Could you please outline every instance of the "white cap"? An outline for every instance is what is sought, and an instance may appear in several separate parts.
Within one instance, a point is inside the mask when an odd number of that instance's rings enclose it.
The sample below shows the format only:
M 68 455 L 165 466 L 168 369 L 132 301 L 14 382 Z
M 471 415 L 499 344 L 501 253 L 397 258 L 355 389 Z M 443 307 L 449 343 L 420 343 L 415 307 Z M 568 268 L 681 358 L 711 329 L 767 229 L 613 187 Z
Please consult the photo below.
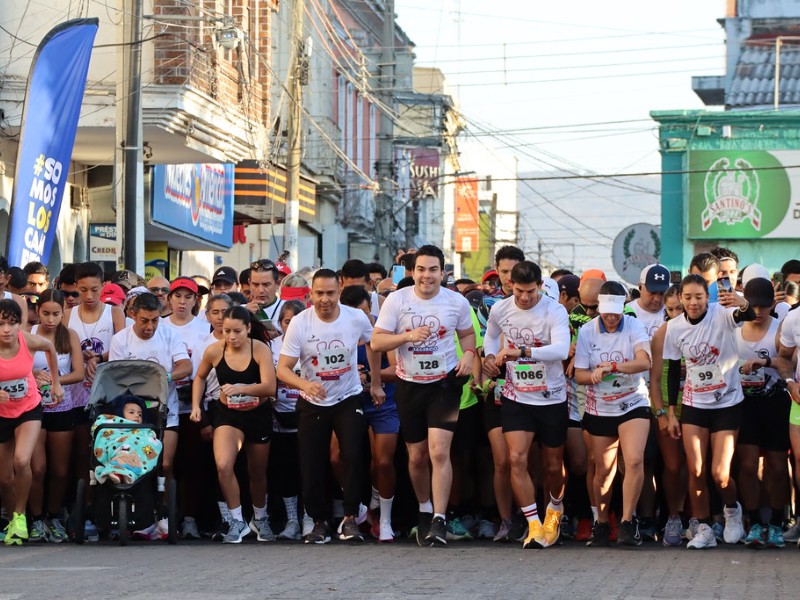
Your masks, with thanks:
M 746 286 L 751 279 L 758 278 L 770 279 L 770 274 L 767 268 L 762 265 L 757 263 L 753 263 L 745 268 L 740 275 L 740 279 L 743 286 Z
M 541 286 L 541 292 L 549 297 L 554 300 L 558 301 L 560 295 L 558 283 L 550 277 L 543 277 Z
M 598 313 L 622 314 L 624 309 L 626 297 L 617 295 L 605 294 L 600 294 L 598 297 Z

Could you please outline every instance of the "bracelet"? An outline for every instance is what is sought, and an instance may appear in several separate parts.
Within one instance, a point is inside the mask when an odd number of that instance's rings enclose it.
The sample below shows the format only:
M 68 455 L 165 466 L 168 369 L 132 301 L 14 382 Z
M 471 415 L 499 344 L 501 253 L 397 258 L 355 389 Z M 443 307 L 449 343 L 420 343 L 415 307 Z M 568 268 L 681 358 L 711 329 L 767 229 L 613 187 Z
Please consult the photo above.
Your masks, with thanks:
M 518 348 L 520 351 L 520 358 L 526 358 L 526 355 L 527 347 L 523 345 L 522 345 Z
M 462 355 L 467 353 L 468 352 L 472 352 L 474 357 L 475 356 L 477 355 L 475 349 L 469 348 L 464 350 L 463 349 Z
M 613 373 L 617 373 L 618 371 L 618 366 L 617 362 L 611 362 L 611 372 Z

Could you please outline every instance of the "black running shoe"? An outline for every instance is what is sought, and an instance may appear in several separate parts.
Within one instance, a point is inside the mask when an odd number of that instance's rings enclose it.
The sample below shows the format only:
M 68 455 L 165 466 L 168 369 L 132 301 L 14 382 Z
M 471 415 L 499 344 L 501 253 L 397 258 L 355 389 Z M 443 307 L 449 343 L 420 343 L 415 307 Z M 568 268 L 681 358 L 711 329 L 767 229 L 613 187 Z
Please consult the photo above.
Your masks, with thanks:
M 364 539 L 356 522 L 352 516 L 344 519 L 341 523 L 338 530 L 339 538 L 340 540 L 345 541 L 364 542 Z
M 609 538 L 611 530 L 609 522 L 595 522 L 592 528 L 591 536 L 586 543 L 587 546 L 598 547 L 609 547 Z
M 637 520 L 634 518 L 633 520 L 623 521 L 620 523 L 617 537 L 617 544 L 627 546 L 640 546 L 642 543 L 642 537 L 641 537 Z
M 427 538 L 431 525 L 433 514 L 426 512 L 420 512 L 419 515 L 418 525 L 416 529 L 416 539 L 419 546 L 429 545 L 426 538 Z
M 325 544 L 331 541 L 331 536 L 329 528 L 326 521 L 316 521 L 313 529 L 309 534 L 305 536 L 304 541 L 307 544 Z
M 447 533 L 445 520 L 441 517 L 434 517 L 431 522 L 428 534 L 425 538 L 426 545 L 432 546 L 437 544 L 446 545 L 447 541 L 446 537 Z

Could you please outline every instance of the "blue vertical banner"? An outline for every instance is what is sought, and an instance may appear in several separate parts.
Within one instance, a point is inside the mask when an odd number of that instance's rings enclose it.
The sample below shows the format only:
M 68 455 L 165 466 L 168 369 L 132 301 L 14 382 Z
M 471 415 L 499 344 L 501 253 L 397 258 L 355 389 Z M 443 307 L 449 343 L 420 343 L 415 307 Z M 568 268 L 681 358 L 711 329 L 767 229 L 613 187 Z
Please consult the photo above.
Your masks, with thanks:
M 31 67 L 23 110 L 8 240 L 7 257 L 11 265 L 22 266 L 31 261 L 47 262 L 54 241 L 60 209 L 68 174 L 86 82 L 90 58 L 99 22 L 97 18 L 71 20 L 60 24 L 46 35 L 36 50 Z

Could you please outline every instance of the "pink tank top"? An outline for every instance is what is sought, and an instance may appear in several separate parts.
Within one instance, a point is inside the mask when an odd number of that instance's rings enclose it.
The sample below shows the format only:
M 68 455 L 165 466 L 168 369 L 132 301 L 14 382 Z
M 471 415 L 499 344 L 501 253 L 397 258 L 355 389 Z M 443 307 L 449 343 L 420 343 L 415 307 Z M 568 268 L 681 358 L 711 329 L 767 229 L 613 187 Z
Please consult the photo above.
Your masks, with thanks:
M 6 402 L 0 402 L 0 418 L 14 419 L 31 410 L 41 403 L 41 396 L 32 373 L 33 365 L 33 358 L 27 346 L 23 332 L 18 333 L 19 350 L 16 356 L 11 359 L 0 358 L 0 388 L 10 394 L 10 400 Z

